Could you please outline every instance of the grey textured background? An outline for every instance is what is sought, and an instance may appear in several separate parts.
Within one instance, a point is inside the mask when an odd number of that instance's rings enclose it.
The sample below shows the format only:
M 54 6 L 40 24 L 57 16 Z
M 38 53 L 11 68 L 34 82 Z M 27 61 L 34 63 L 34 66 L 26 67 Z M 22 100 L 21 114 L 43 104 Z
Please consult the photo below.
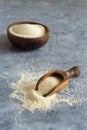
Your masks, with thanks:
M 0 0 L 0 130 L 87 130 L 87 82 L 86 84 L 87 78 L 87 21 L 87 0 Z M 81 75 L 78 79 L 72 80 L 68 88 L 71 91 L 72 86 L 74 86 L 74 90 L 71 96 L 76 96 L 85 100 L 82 100 L 81 104 L 77 104 L 73 106 L 68 106 L 68 104 L 62 103 L 58 105 L 50 111 L 46 112 L 38 112 L 32 113 L 26 110 L 22 111 L 21 104 L 14 100 L 9 98 L 9 94 L 11 94 L 12 90 L 10 87 L 10 83 L 16 81 L 20 76 L 20 72 L 24 69 L 29 70 L 29 72 L 33 72 L 38 75 L 39 71 L 41 73 L 53 69 L 66 70 L 75 65 L 79 66 L 81 70 Z M 49 40 L 47 44 L 38 50 L 29 52 L 19 50 L 13 47 L 9 42 L 6 35 L 6 29 L 9 24 L 13 22 L 20 21 L 27 21 L 33 21 L 40 22 L 47 25 L 50 28 L 51 32 Z M 67 92 L 63 91 L 61 94 L 65 94 Z

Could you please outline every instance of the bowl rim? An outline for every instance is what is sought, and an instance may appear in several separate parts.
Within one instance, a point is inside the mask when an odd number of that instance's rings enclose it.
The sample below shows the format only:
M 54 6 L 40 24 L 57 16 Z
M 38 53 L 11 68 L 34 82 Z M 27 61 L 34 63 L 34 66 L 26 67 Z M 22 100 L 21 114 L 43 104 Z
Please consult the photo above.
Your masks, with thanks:
M 16 22 L 12 23 L 9 25 L 8 25 L 7 29 L 7 33 L 8 33 L 13 36 L 18 38 L 29 39 L 35 39 L 44 38 L 44 36 L 49 35 L 50 31 L 49 27 L 47 27 L 47 26 L 43 24 L 38 22 L 28 21 L 19 21 L 21 22 Z M 20 24 L 36 24 L 40 25 L 44 27 L 46 31 L 47 32 L 43 33 L 45 34 L 39 37 L 32 38 L 28 37 L 24 37 L 15 35 L 14 34 L 10 32 L 10 27 L 14 26 L 15 25 L 19 25 Z

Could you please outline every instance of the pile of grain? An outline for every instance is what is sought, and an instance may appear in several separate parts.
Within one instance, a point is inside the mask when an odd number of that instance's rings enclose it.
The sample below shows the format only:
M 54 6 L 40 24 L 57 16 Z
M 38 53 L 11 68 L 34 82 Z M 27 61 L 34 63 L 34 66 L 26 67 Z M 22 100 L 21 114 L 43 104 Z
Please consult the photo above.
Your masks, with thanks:
M 52 88 L 53 85 L 52 80 L 53 80 L 52 77 L 45 80 L 46 81 L 42 83 L 42 85 L 43 87 L 38 90 L 40 91 L 37 91 L 34 89 L 36 85 L 36 81 L 35 84 L 33 81 L 33 84 L 29 82 L 32 80 L 32 76 L 30 74 L 28 75 L 27 73 L 27 76 L 24 72 L 21 76 L 21 77 L 16 83 L 12 83 L 11 85 L 14 90 L 10 96 L 10 97 L 18 100 L 21 101 L 24 108 L 33 112 L 33 111 L 37 109 L 39 110 L 46 111 L 52 109 L 54 105 L 55 106 L 58 103 L 66 102 L 67 104 L 72 105 L 72 104 L 77 102 L 79 101 L 75 99 L 75 95 L 73 99 L 70 95 L 70 98 L 69 95 L 64 97 L 64 95 L 58 94 L 54 94 L 50 96 L 46 97 L 44 97 L 42 96 L 44 92 L 48 91 L 47 86 L 47 84 L 45 87 L 45 83 L 49 83 L 49 85 L 48 86 Z M 58 84 L 59 82 L 58 80 L 57 82 L 55 78 L 54 81 L 54 86 Z M 52 83 L 52 87 L 51 85 Z
M 19 25 L 15 25 L 11 27 L 10 28 L 11 33 L 17 36 L 29 38 L 35 38 L 43 36 L 45 33 L 45 29 L 42 25 L 36 24 L 17 24 Z

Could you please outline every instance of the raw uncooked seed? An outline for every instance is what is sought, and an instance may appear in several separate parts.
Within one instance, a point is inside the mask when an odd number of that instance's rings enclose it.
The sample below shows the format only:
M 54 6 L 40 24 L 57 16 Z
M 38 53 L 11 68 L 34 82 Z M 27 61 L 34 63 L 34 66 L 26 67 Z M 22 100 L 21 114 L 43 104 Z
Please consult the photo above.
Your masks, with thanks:
M 43 36 L 45 33 L 45 28 L 42 26 L 38 24 L 29 24 L 25 23 L 27 24 L 21 24 L 15 25 L 11 27 L 10 28 L 11 33 L 18 36 L 23 37 L 25 37 L 28 38 L 26 37 L 31 38 L 35 38 Z
M 75 103 L 73 104 L 78 103 L 77 97 L 76 99 L 74 95 L 74 98 L 71 98 L 71 94 L 69 98 L 69 94 L 65 99 L 63 96 L 64 95 L 58 94 L 54 94 L 50 96 L 44 97 L 42 95 L 43 90 L 38 91 L 34 90 L 35 86 L 36 86 L 36 82 L 30 83 L 32 81 L 37 77 L 33 76 L 33 74 L 30 74 L 22 73 L 21 77 L 16 83 L 12 83 L 11 85 L 14 91 L 11 93 L 10 97 L 18 100 L 22 102 L 22 106 L 26 109 L 33 112 L 33 111 L 37 109 L 39 110 L 46 111 L 50 110 L 56 105 L 59 103 L 65 102 L 69 105 L 73 105 L 71 104 Z M 58 82 L 58 80 L 57 82 L 55 78 L 55 86 Z
M 60 84 L 61 80 L 60 78 L 56 78 L 56 77 L 51 76 L 49 77 L 48 77 L 39 84 L 39 88 L 38 91 L 43 95 L 49 92 L 59 84 Z

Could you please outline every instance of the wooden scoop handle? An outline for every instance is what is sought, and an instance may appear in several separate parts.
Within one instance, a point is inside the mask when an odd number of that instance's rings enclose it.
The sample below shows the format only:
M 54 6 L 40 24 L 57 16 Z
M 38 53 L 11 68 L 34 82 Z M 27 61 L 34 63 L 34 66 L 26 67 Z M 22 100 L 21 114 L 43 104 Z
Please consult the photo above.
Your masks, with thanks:
M 78 67 L 76 66 L 73 67 L 66 71 L 67 78 L 74 78 L 79 76 L 80 75 L 80 71 Z

